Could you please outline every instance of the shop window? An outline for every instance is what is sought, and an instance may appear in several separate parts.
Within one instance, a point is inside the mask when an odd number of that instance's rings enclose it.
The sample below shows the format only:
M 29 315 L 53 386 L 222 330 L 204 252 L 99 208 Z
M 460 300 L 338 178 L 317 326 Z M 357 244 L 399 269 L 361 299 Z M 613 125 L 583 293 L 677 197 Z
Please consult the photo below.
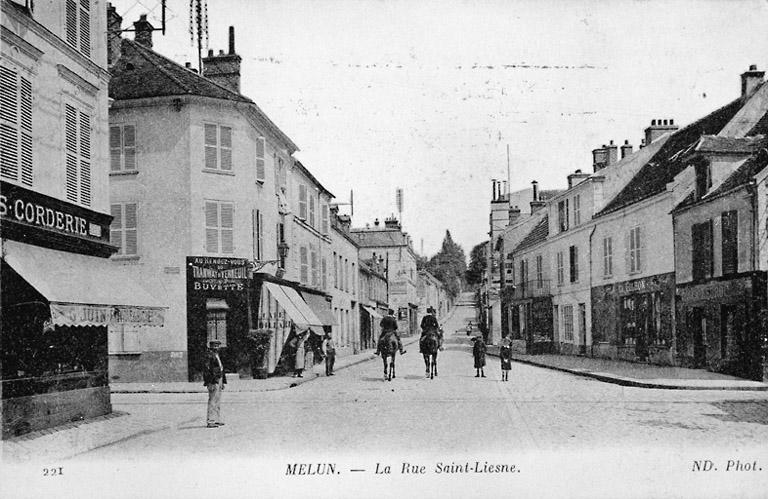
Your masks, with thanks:
M 108 327 L 108 342 L 109 354 L 137 354 L 141 353 L 141 349 L 139 332 L 139 328 L 135 326 L 125 325 L 117 325 Z
M 735 327 L 736 307 L 732 305 L 721 305 L 721 318 L 720 351 L 722 359 L 728 359 L 728 348 L 730 343 L 734 341 L 735 337 Z
M 573 305 L 564 305 L 562 308 L 563 316 L 564 341 L 573 341 Z
M 232 128 L 227 126 L 207 123 L 204 126 L 205 169 L 231 172 L 233 168 L 232 161 Z
M 227 312 L 230 308 L 223 299 L 208 299 L 206 303 L 207 340 L 206 345 L 213 340 L 221 342 L 221 347 L 227 347 L 227 336 L 226 332 L 227 326 Z
M 65 192 L 67 200 L 75 203 L 79 203 L 85 206 L 90 206 L 91 202 L 91 119 L 90 115 L 66 103 L 65 108 Z
M 733 210 L 731 211 L 723 212 L 721 216 L 722 244 L 722 275 L 734 274 L 738 272 L 738 218 L 737 211 Z
M 110 134 L 109 138 L 110 144 L 110 171 L 114 173 L 123 172 L 135 172 L 137 168 L 136 147 L 136 131 L 134 125 L 123 124 L 110 126 Z
M 32 186 L 33 182 L 32 127 L 32 90 L 31 81 L 23 76 L 16 70 L 0 65 L 0 99 L 2 103 L 0 110 L 0 143 L 2 147 L 0 154 L 0 176 L 6 179 L 20 182 L 25 185 Z

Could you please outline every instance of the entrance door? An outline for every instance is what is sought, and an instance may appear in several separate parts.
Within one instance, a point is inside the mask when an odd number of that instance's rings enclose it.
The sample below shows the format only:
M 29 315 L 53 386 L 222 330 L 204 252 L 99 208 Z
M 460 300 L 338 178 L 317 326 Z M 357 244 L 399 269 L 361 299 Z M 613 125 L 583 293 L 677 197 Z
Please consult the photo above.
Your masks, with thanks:
M 691 328 L 693 339 L 693 359 L 695 368 L 704 368 L 706 365 L 706 350 L 707 320 L 703 309 L 699 308 L 693 308 L 691 315 L 692 319 Z
M 580 303 L 578 306 L 579 314 L 579 327 L 580 349 L 580 353 L 585 354 L 587 350 L 586 323 L 586 308 L 584 303 Z

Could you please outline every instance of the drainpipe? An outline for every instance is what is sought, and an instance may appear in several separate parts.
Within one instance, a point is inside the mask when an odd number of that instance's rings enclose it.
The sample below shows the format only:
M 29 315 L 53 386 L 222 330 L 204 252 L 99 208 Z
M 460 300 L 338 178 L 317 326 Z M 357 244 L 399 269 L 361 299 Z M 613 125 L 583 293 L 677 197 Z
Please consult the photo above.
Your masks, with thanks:
M 591 298 L 592 280 L 593 258 L 593 237 L 597 227 L 597 224 L 595 223 L 590 233 L 589 238 L 589 288 L 590 298 L 589 296 L 590 309 L 592 302 Z M 594 318 L 595 317 L 591 317 L 591 310 L 589 310 L 590 316 L 592 319 L 590 322 L 590 340 L 594 339 L 593 338 L 592 330 L 594 329 Z M 589 342 L 593 345 L 593 341 Z M 586 350 L 586 343 L 585 345 L 585 352 Z

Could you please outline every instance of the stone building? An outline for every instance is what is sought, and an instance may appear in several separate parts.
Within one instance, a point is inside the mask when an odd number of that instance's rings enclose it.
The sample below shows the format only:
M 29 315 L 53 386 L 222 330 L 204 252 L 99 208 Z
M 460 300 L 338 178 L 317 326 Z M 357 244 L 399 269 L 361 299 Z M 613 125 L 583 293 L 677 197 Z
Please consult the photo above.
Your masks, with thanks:
M 388 294 L 388 288 L 383 255 L 377 259 L 359 260 L 359 290 L 358 294 L 360 307 L 360 342 L 362 350 L 374 348 L 381 332 L 380 321 L 389 311 Z

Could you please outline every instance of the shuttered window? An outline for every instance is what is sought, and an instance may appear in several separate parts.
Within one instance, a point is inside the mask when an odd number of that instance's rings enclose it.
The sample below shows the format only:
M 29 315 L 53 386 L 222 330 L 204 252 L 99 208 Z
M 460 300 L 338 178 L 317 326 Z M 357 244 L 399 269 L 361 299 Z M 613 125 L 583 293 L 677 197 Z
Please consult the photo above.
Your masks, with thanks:
M 110 230 L 110 243 L 119 248 L 117 255 L 126 256 L 134 256 L 138 254 L 137 225 L 137 203 L 119 203 L 111 205 L 111 214 L 113 218 Z
M 334 278 L 334 287 L 338 289 L 339 285 L 338 265 L 338 261 L 336 256 L 336 252 L 333 252 L 333 256 Z
M 579 278 L 578 252 L 578 248 L 575 246 L 570 246 L 569 249 L 570 276 L 570 282 L 573 283 L 578 282 Z
M 66 103 L 65 108 L 65 192 L 67 200 L 87 206 L 91 205 L 91 122 L 90 115 Z
M 229 254 L 234 253 L 233 229 L 234 206 L 232 202 L 212 201 L 205 201 L 205 224 L 206 252 L 210 253 Z
M 308 211 L 307 206 L 308 201 L 307 200 L 307 187 L 303 184 L 299 184 L 299 217 L 304 220 L 306 220 Z
M 564 332 L 564 341 L 573 341 L 573 305 L 562 305 L 563 320 L 562 320 Z
M 265 181 L 265 162 L 266 146 L 264 137 L 258 137 L 256 140 L 256 157 L 255 161 L 256 175 L 256 181 L 262 183 Z
M 22 76 L 14 69 L 0 66 L 0 176 L 29 186 L 33 185 L 32 134 L 32 89 L 30 80 Z
M 643 245 L 641 229 L 640 227 L 631 228 L 629 235 L 628 247 L 629 255 L 629 273 L 636 273 L 642 271 L 642 259 L 643 261 L 642 251 Z
M 311 274 L 312 278 L 311 282 L 312 286 L 317 287 L 320 285 L 319 268 L 319 263 L 318 256 L 316 248 L 313 245 L 311 248 L 310 262 L 311 268 Z
M 112 125 L 110 128 L 110 172 L 135 171 L 137 167 L 136 156 L 136 131 L 134 125 Z
M 329 234 L 329 208 L 327 204 L 323 204 L 321 208 L 322 218 L 322 234 Z
M 613 253 L 612 248 L 612 237 L 607 237 L 603 239 L 603 276 L 611 276 L 612 274 Z
M 90 0 L 66 0 L 66 42 L 85 56 L 90 58 L 91 52 L 90 4 Z
M 316 228 L 316 217 L 315 219 L 316 211 L 316 202 L 315 195 L 309 195 L 309 217 L 308 222 L 311 227 Z
M 327 272 L 327 260 L 324 256 L 322 259 L 322 267 L 321 271 L 322 275 L 322 288 L 323 290 L 327 289 L 328 285 Z
M 723 212 L 721 216 L 722 238 L 722 274 L 725 275 L 736 273 L 738 272 L 738 237 L 737 235 L 738 221 L 737 211 L 733 210 L 731 211 Z
M 563 252 L 558 252 L 556 256 L 557 277 L 557 281 L 558 285 L 564 285 L 564 257 Z
M 309 271 L 308 252 L 307 247 L 301 245 L 300 250 L 300 282 L 307 285 L 309 277 Z
M 206 123 L 204 127 L 205 168 L 211 170 L 232 171 L 233 167 L 232 160 L 232 128 L 230 127 Z
M 711 277 L 713 273 L 713 249 L 712 226 L 712 220 L 701 223 L 692 225 L 692 245 L 691 249 L 692 253 L 692 272 L 694 280 L 702 280 Z
M 573 199 L 573 222 L 574 226 L 581 224 L 580 209 L 580 195 L 576 195 Z
M 253 210 L 252 213 L 253 251 L 254 259 L 258 261 L 262 260 L 264 257 L 264 225 L 263 212 L 260 210 Z
M 558 223 L 559 231 L 562 232 L 567 231 L 569 227 L 569 200 L 565 200 L 558 203 Z
M 536 272 L 537 284 L 537 288 L 543 288 L 543 259 L 542 255 L 536 255 Z

